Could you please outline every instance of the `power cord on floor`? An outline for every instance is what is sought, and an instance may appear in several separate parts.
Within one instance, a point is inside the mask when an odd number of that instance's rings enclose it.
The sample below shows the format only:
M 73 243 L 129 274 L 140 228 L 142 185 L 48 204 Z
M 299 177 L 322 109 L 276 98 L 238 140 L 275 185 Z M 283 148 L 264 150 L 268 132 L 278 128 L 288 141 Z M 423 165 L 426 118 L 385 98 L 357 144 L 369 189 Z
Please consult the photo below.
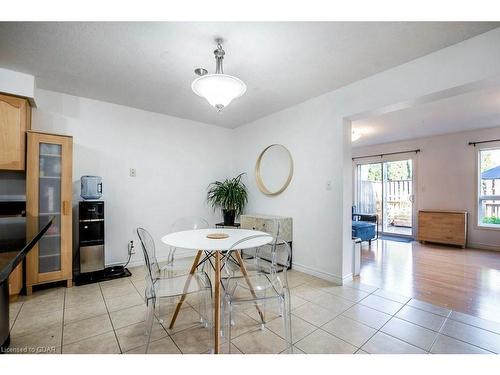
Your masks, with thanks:
M 131 240 L 128 245 L 128 259 L 126 263 L 125 263 L 123 267 L 126 268 L 129 263 L 131 259 L 131 255 L 133 254 L 134 245 L 132 240 Z

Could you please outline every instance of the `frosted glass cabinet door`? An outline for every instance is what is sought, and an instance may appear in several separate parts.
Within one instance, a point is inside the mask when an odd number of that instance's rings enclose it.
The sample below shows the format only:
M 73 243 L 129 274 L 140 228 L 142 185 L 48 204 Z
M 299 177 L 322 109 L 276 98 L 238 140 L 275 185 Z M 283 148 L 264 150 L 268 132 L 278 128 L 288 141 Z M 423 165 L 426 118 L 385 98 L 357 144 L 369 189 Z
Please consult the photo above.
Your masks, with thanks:
M 39 216 L 53 215 L 55 219 L 52 226 L 39 242 L 39 273 L 45 273 L 61 270 L 61 238 L 60 227 L 61 205 L 61 178 L 62 146 L 57 144 L 39 143 Z
M 29 216 L 54 216 L 53 223 L 46 233 L 27 255 L 26 262 L 26 294 L 31 294 L 33 286 L 53 282 L 66 281 L 69 288 L 72 284 L 72 265 L 73 261 L 72 242 L 72 181 L 73 139 L 69 136 L 49 134 L 35 131 L 27 131 L 27 140 L 26 199 L 26 211 Z

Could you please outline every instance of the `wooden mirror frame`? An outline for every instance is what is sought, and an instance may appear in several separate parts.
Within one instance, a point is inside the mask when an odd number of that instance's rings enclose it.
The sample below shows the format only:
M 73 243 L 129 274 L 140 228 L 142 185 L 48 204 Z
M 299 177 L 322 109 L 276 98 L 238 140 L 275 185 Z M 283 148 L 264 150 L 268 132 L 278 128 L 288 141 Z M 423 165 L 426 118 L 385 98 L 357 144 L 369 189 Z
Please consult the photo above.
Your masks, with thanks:
M 284 145 L 280 144 L 271 144 L 264 149 L 260 154 L 257 160 L 255 167 L 255 172 L 256 182 L 258 187 L 261 192 L 267 195 L 277 195 L 283 192 L 287 188 L 290 183 L 293 176 L 294 169 L 294 165 L 292 156 L 290 152 Z M 283 148 L 287 153 L 289 157 L 290 162 L 290 166 L 288 175 L 287 179 L 280 189 L 273 192 L 268 189 L 265 185 L 260 172 L 261 162 L 263 157 L 267 150 L 274 146 L 278 146 Z

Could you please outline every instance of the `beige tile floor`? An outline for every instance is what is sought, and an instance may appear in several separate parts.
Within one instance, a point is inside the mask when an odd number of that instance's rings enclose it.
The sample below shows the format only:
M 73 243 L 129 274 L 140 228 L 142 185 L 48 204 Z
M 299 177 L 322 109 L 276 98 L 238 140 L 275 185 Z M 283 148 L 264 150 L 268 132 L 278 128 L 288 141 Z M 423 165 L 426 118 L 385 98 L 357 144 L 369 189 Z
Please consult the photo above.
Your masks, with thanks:
M 295 353 L 353 353 L 357 354 L 398 353 L 500 353 L 500 324 L 457 312 L 385 291 L 372 286 L 357 283 L 341 286 L 295 271 L 289 271 L 292 300 L 292 333 Z M 53 288 L 36 292 L 30 297 L 22 297 L 11 305 L 11 352 L 32 353 L 144 353 L 144 331 L 145 305 L 142 296 L 144 285 L 144 275 L 142 267 L 131 269 L 133 277 L 73 288 Z M 149 353 L 201 353 L 209 350 L 212 330 L 200 327 L 196 299 L 189 297 L 173 330 L 166 329 L 172 309 L 167 306 L 161 312 L 162 324 L 156 321 Z M 282 322 L 274 305 L 265 308 L 268 321 L 264 329 L 260 328 L 255 309 L 248 307 L 237 312 L 232 333 L 231 353 L 280 353 L 285 349 Z M 227 353 L 227 343 L 221 349 Z

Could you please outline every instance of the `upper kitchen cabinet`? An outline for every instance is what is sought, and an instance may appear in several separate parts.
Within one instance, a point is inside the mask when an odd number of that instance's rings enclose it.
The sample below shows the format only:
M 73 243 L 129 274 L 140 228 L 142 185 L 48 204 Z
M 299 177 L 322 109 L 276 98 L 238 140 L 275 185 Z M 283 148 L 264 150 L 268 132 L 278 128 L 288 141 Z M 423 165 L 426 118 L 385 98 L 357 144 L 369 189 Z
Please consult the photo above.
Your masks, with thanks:
M 25 170 L 26 146 L 26 130 L 31 129 L 31 108 L 27 99 L 17 97 L 8 95 L 0 94 L 0 170 Z

